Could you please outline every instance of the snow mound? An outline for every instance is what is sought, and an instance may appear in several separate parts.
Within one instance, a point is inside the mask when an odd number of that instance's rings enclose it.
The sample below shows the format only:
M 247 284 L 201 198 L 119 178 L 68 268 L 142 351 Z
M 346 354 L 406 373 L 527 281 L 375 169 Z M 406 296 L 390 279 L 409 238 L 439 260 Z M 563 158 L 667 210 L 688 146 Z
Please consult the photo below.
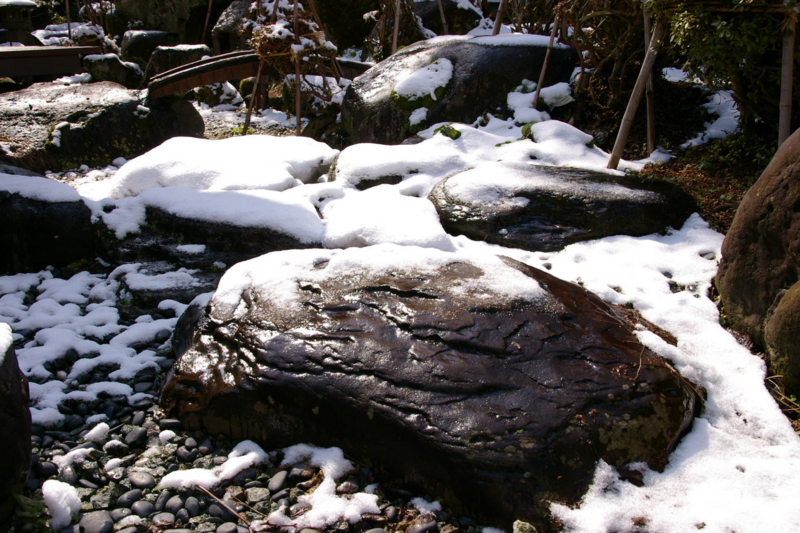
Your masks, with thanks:
M 20 176 L 0 173 L 0 190 L 5 191 L 11 194 L 18 194 L 25 198 L 49 202 L 73 202 L 78 201 L 82 198 L 73 188 L 66 184 L 57 181 L 42 177 L 30 176 Z

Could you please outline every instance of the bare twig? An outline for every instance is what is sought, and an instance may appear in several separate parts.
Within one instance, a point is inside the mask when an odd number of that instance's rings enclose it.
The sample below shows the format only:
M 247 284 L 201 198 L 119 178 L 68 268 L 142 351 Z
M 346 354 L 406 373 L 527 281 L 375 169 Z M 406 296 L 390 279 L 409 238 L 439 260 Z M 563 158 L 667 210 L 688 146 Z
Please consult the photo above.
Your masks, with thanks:
M 238 518 L 247 525 L 249 529 L 251 526 L 250 522 L 240 513 L 234 509 L 226 502 L 222 500 L 205 488 L 201 486 L 195 486 L 200 490 L 205 493 L 227 509 Z

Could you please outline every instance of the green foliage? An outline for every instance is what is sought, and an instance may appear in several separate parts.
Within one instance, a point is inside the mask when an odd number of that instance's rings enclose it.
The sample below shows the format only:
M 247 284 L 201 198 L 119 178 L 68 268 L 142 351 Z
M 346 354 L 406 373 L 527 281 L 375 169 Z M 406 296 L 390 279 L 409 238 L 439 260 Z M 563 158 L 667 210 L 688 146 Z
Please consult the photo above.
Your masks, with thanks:
M 772 135 L 771 127 L 763 124 L 758 124 L 752 132 L 737 131 L 721 139 L 709 143 L 700 162 L 700 169 L 706 172 L 724 172 L 729 175 L 731 179 L 744 180 L 751 182 L 762 173 L 771 160 L 776 150 L 776 136 Z
M 440 133 L 445 136 L 453 140 L 460 139 L 461 133 L 450 125 L 443 125 L 434 130 L 434 134 Z
M 685 3 L 675 0 L 649 0 L 648 5 L 658 16 L 665 17 L 669 24 L 672 46 L 687 59 L 684 69 L 714 89 L 732 88 L 741 113 L 742 127 L 750 131 L 758 121 L 774 124 L 777 129 L 783 38 L 783 25 L 786 19 L 786 12 L 763 11 L 765 4 L 775 5 L 775 1 L 761 0 L 728 0 L 712 9 L 701 3 Z M 795 69 L 795 101 L 800 97 L 800 69 Z M 800 38 L 795 44 L 800 48 Z M 794 0 L 789 7 L 794 7 Z

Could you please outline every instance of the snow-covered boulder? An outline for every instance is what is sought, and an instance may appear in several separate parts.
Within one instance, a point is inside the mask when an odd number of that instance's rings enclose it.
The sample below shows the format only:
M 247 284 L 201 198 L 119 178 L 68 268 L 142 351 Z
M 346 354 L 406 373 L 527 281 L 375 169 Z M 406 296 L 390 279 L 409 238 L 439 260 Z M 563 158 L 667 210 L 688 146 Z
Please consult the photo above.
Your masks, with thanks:
M 117 54 L 101 54 L 97 55 L 88 55 L 83 58 L 84 69 L 92 76 L 92 80 L 97 82 L 102 81 L 108 81 L 120 84 L 129 89 L 137 89 L 142 81 L 143 72 L 138 64 L 130 62 L 123 62 Z
M 780 148 L 769 165 L 742 200 L 730 229 L 724 241 L 717 283 L 729 323 L 735 328 L 751 336 L 758 347 L 766 350 L 773 364 L 773 373 L 785 375 L 787 391 L 800 393 L 800 306 L 798 273 L 800 268 L 800 132 L 795 132 Z
M 665 231 L 668 227 L 679 228 L 696 209 L 693 199 L 675 186 L 666 182 L 645 182 L 636 178 L 565 167 L 543 166 L 520 163 L 497 162 L 484 164 L 449 177 L 438 183 L 429 196 L 438 211 L 444 229 L 450 234 L 467 236 L 475 240 L 533 251 L 555 251 L 573 243 L 614 235 L 640 236 Z
M 94 250 L 90 211 L 76 191 L 66 184 L 42 177 L 13 175 L 0 173 L 0 262 L 0 273 L 35 272 L 50 265 L 61 266 L 92 256 Z
M 369 142 L 387 144 L 397 144 L 418 131 L 440 122 L 451 121 L 472 123 L 486 112 L 494 113 L 506 107 L 507 94 L 526 80 L 537 80 L 543 63 L 549 37 L 519 34 L 482 37 L 442 37 L 416 43 L 399 51 L 354 80 L 348 89 L 342 105 L 342 121 L 352 143 Z M 544 82 L 545 87 L 561 82 L 569 82 L 578 57 L 572 48 L 558 44 L 554 50 Z
M 82 164 L 104 166 L 117 157 L 132 158 L 160 144 L 165 140 L 178 135 L 202 137 L 205 123 L 190 102 L 175 100 L 161 103 L 145 102 L 139 91 L 129 90 L 111 81 L 68 87 L 52 83 L 35 84 L 23 90 L 0 95 L 0 107 L 3 111 L 3 119 L 0 123 L 0 138 L 4 138 L 5 157 L 8 163 L 41 172 L 48 170 L 58 171 L 78 167 Z
M 0 425 L 3 429 L 0 433 L 0 503 L 0 521 L 6 520 L 14 506 L 13 494 L 20 493 L 28 474 L 31 457 L 31 417 L 29 407 L 29 393 L 27 380 L 18 367 L 16 354 L 12 342 L 12 330 L 6 323 L 0 322 Z
M 156 75 L 181 66 L 190 63 L 200 60 L 205 56 L 209 56 L 213 55 L 211 49 L 207 46 L 203 44 L 190 45 L 182 44 L 174 46 L 158 46 L 153 52 L 146 66 L 145 73 L 145 79 L 148 80 Z
M 404 486 L 443 496 L 456 514 L 471 511 L 482 519 L 509 530 L 515 518 L 542 523 L 547 500 L 576 502 L 589 485 L 598 459 L 620 467 L 631 462 L 647 462 L 652 468 L 663 468 L 670 451 L 690 424 L 700 401 L 693 388 L 657 355 L 641 344 L 625 318 L 585 289 L 508 258 L 395 245 L 338 250 L 300 250 L 273 253 L 233 266 L 224 276 L 208 306 L 191 306 L 179 321 L 173 345 L 179 357 L 163 389 L 161 404 L 177 413 L 186 425 L 277 446 L 303 441 L 338 446 Z

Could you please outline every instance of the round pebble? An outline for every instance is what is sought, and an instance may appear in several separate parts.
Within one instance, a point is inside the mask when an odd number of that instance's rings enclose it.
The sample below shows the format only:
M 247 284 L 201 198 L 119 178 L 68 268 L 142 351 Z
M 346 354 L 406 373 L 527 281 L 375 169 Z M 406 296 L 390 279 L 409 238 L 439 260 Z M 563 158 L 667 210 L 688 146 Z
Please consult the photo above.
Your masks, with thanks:
M 170 491 L 166 490 L 160 493 L 157 498 L 155 504 L 155 509 L 159 512 L 163 511 L 167 503 L 174 495 Z
M 185 447 L 184 445 L 177 449 L 176 455 L 181 462 L 187 463 L 191 462 L 195 460 L 199 454 L 199 451 L 195 448 L 190 450 Z
M 123 508 L 121 507 L 130 508 L 134 502 L 141 500 L 143 495 L 141 489 L 133 489 L 123 494 L 117 499 L 116 506 L 118 508 Z
M 153 525 L 158 526 L 171 525 L 175 523 L 175 517 L 172 513 L 166 512 L 162 512 L 155 515 L 152 519 Z
M 176 520 L 176 521 L 180 521 L 184 523 L 188 522 L 190 518 L 188 511 L 184 508 L 177 512 L 175 516 Z
M 238 527 L 236 523 L 232 522 L 226 522 L 219 525 L 216 530 L 216 533 L 238 533 Z
M 37 464 L 37 472 L 41 478 L 47 478 L 58 475 L 58 468 L 53 462 L 46 461 Z
M 249 503 L 255 503 L 263 501 L 268 500 L 270 496 L 269 489 L 263 488 L 255 487 L 257 488 L 250 488 L 245 491 L 246 498 Z
M 399 516 L 399 512 L 397 508 L 393 506 L 390 506 L 385 509 L 385 515 L 388 522 L 392 523 L 397 521 Z
M 385 529 L 381 528 L 375 528 L 367 531 L 365 532 L 368 533 L 387 533 L 387 531 Z
M 175 514 L 184 507 L 184 503 L 183 499 L 179 494 L 170 498 L 166 503 L 164 510 L 169 513 Z
M 143 489 L 153 489 L 156 485 L 156 481 L 154 477 L 150 474 L 146 472 L 138 471 L 128 473 L 128 478 L 134 488 Z
M 59 470 L 58 479 L 63 482 L 72 485 L 76 485 L 78 481 L 78 476 L 73 467 L 69 465 Z
M 171 331 L 167 329 L 163 329 L 163 330 L 158 331 L 155 336 L 155 341 L 162 343 L 166 341 L 171 337 L 172 333 Z
M 154 504 L 145 500 L 140 500 L 132 504 L 131 509 L 132 513 L 142 518 L 146 518 L 155 512 L 155 508 Z
M 119 509 L 115 509 L 110 512 L 111 517 L 114 522 L 118 522 L 123 519 L 133 514 L 130 508 L 121 508 Z
M 437 530 L 437 523 L 435 520 L 431 520 L 414 524 L 408 529 L 408 533 L 427 533 L 432 531 Z
M 187 449 L 191 450 L 192 449 L 197 448 L 198 444 L 194 438 L 189 437 L 184 441 L 184 445 Z
M 214 517 L 219 518 L 225 521 L 230 521 L 238 519 L 228 508 L 222 505 L 218 502 L 215 502 L 208 506 L 207 512 L 210 516 Z
M 114 528 L 114 523 L 109 512 L 105 511 L 96 511 L 84 514 L 79 523 L 80 531 L 83 533 L 111 533 Z
M 186 499 L 184 504 L 184 508 L 188 513 L 190 517 L 194 517 L 201 514 L 200 502 L 195 496 L 191 496 Z
M 144 444 L 147 434 L 147 430 L 141 427 L 134 427 L 125 437 L 124 442 L 126 445 L 134 447 L 139 445 Z
M 276 473 L 269 481 L 267 488 L 272 492 L 277 492 L 283 489 L 287 479 L 288 475 L 287 471 L 283 470 Z

